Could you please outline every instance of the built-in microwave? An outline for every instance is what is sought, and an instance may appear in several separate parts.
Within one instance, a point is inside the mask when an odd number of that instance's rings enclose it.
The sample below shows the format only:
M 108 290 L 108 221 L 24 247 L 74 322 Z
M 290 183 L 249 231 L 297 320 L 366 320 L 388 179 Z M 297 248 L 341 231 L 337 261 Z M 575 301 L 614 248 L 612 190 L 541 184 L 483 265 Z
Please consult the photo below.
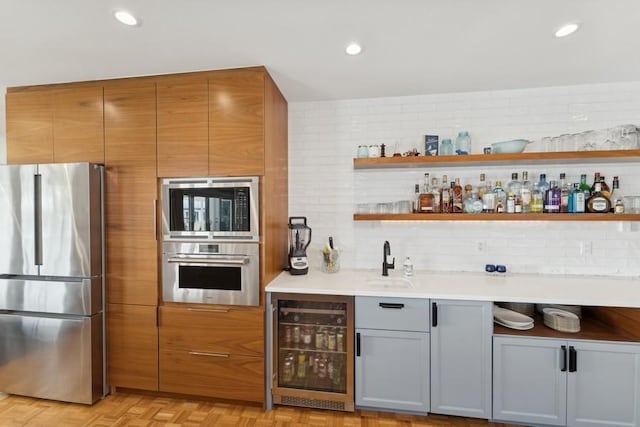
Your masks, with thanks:
M 162 280 L 163 284 L 162 296 L 164 302 L 198 303 L 232 305 L 246 305 L 255 306 L 259 305 L 260 292 L 259 275 L 259 243 L 206 243 L 164 242 L 163 247 Z
M 201 178 L 164 178 L 161 183 L 162 224 L 164 241 L 209 240 L 259 241 L 259 177 L 203 177 Z

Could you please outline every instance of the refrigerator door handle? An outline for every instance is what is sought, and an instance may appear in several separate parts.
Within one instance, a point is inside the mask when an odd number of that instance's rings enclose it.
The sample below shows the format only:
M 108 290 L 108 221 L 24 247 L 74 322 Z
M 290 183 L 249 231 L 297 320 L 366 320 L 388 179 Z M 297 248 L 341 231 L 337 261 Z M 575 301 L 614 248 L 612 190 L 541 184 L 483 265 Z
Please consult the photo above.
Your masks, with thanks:
M 34 177 L 34 237 L 35 265 L 39 266 L 43 265 L 43 255 L 42 250 L 43 246 L 42 237 L 42 174 L 35 174 Z

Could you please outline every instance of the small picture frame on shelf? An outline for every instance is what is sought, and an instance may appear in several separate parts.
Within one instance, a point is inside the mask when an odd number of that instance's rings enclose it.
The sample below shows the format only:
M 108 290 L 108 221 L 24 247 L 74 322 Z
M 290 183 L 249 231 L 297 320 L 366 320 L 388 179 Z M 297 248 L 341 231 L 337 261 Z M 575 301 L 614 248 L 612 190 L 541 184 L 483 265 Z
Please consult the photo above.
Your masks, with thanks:
M 438 154 L 439 148 L 439 139 L 438 135 L 425 135 L 425 156 L 437 156 Z

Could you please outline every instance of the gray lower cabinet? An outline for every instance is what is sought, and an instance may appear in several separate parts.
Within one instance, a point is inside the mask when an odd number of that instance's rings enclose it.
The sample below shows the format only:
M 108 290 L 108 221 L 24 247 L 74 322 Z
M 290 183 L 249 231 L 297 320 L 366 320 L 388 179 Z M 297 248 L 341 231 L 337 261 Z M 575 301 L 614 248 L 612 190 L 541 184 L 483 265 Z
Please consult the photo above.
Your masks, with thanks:
M 492 302 L 444 300 L 431 300 L 431 326 L 430 335 L 431 347 L 430 360 L 431 388 L 430 411 L 433 413 L 491 419 L 491 340 L 493 328 Z
M 599 426 L 619 426 L 640 427 L 640 345 L 636 344 L 538 338 L 527 338 L 504 336 L 495 336 L 493 340 L 493 419 L 501 421 L 508 421 L 536 425 Z
M 429 311 L 428 300 L 421 299 L 364 297 L 356 297 L 355 306 L 356 346 L 355 369 L 355 402 L 357 407 L 364 408 L 425 413 L 429 412 Z

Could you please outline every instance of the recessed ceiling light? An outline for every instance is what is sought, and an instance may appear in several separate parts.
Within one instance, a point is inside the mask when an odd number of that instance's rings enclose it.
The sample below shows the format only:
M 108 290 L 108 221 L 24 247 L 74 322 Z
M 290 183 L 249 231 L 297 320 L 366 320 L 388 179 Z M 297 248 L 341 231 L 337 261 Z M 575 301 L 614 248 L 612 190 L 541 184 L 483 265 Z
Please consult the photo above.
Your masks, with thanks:
M 114 17 L 120 22 L 126 25 L 132 26 L 136 26 L 139 22 L 138 19 L 129 12 L 124 10 L 118 10 L 114 12 Z
M 579 27 L 580 26 L 576 23 L 572 23 L 561 26 L 555 33 L 555 37 L 559 38 L 567 36 L 575 32 Z
M 355 43 L 351 43 L 353 44 L 349 44 L 346 48 L 346 53 L 349 55 L 357 55 L 361 53 L 362 49 L 362 48 L 359 44 Z

